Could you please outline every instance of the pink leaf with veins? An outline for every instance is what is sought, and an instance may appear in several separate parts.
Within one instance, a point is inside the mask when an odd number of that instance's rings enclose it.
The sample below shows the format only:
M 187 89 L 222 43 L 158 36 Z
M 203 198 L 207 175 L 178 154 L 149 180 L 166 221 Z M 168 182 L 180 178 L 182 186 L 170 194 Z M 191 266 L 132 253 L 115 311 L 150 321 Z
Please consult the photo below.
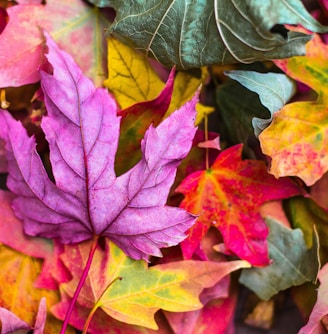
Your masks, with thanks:
M 51 238 L 59 238 L 62 243 L 75 243 L 90 239 L 96 236 L 106 236 L 113 241 L 129 255 L 135 259 L 147 259 L 148 255 L 161 256 L 159 248 L 175 245 L 185 238 L 184 232 L 194 224 L 195 217 L 183 209 L 166 206 L 167 197 L 180 162 L 189 152 L 196 129 L 194 125 L 196 97 L 170 116 L 157 127 L 150 126 L 141 144 L 142 158 L 134 167 L 120 177 L 116 177 L 114 170 L 114 161 L 118 142 L 120 119 L 117 115 L 117 107 L 114 100 L 105 89 L 100 88 L 96 89 L 91 81 L 85 77 L 70 55 L 61 50 L 50 37 L 46 34 L 48 50 L 46 57 L 53 69 L 53 73 L 41 72 L 41 85 L 44 92 L 47 115 L 41 123 L 50 147 L 50 156 L 55 183 L 51 182 L 35 149 L 35 139 L 27 137 L 26 133 L 21 124 L 17 122 L 4 110 L 0 115 L 0 137 L 6 140 L 6 147 L 9 175 L 7 184 L 9 189 L 19 196 L 12 203 L 17 216 L 23 220 L 26 234 Z

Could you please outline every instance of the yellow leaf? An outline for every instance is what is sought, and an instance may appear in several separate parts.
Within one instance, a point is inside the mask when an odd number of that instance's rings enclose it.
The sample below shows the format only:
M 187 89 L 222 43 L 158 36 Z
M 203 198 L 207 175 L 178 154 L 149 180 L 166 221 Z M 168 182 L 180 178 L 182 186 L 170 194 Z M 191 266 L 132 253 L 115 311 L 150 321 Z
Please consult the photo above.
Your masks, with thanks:
M 108 79 L 104 81 L 104 85 L 114 94 L 117 101 L 122 109 L 124 109 L 136 103 L 154 99 L 164 87 L 164 84 L 150 65 L 144 55 L 136 51 L 118 40 L 113 38 L 108 38 L 108 61 L 109 75 Z
M 181 261 L 158 265 L 148 268 L 148 264 L 144 260 L 135 261 L 128 257 L 113 243 L 107 240 L 105 250 L 98 248 L 95 253 L 87 280 L 79 295 L 78 301 L 80 305 L 95 309 L 100 308 L 113 318 L 125 323 L 137 325 L 153 329 L 159 329 L 153 317 L 160 308 L 173 312 L 181 312 L 199 309 L 203 307 L 198 298 L 203 289 L 214 285 L 231 272 L 250 265 L 245 261 L 216 262 L 208 261 Z M 60 286 L 70 298 L 74 293 L 82 270 L 80 264 L 86 262 L 90 247 L 90 243 L 83 243 L 76 246 L 69 246 L 61 258 L 72 273 L 73 280 Z
M 0 261 L 1 265 L 0 278 L 0 306 L 9 310 L 31 326 L 34 325 L 39 303 L 42 297 L 45 297 L 48 309 L 53 305 L 58 302 L 59 298 L 58 291 L 35 288 L 33 284 L 41 271 L 42 261 L 38 259 L 25 255 L 0 244 Z M 58 334 L 63 323 L 57 319 L 48 312 L 44 334 Z M 70 327 L 66 333 L 75 333 Z
M 293 78 L 298 80 L 308 85 L 318 93 L 318 98 L 314 101 L 297 102 L 288 104 L 273 116 L 273 120 L 271 125 L 260 134 L 259 138 L 261 143 L 262 151 L 272 158 L 270 172 L 277 177 L 288 176 L 298 176 L 309 186 L 313 185 L 319 179 L 328 171 L 328 91 L 327 87 L 328 75 L 328 46 L 323 43 L 317 34 L 307 45 L 306 50 L 306 56 L 294 57 L 288 59 L 276 61 L 275 62 L 281 69 Z
M 153 100 L 157 97 L 164 87 L 164 84 L 145 56 L 127 45 L 112 37 L 108 39 L 108 61 L 109 75 L 108 79 L 104 81 L 104 85 L 113 93 L 121 109 L 125 109 L 137 103 Z M 164 117 L 166 117 L 179 108 L 192 98 L 197 90 L 206 80 L 208 76 L 208 72 L 205 67 L 201 69 L 201 77 L 196 77 L 195 75 L 185 71 L 180 71 L 176 74 L 174 82 L 174 89 L 170 105 Z M 196 121 L 196 126 L 200 123 L 204 117 L 214 111 L 214 108 L 205 106 L 198 102 L 197 107 L 198 114 Z

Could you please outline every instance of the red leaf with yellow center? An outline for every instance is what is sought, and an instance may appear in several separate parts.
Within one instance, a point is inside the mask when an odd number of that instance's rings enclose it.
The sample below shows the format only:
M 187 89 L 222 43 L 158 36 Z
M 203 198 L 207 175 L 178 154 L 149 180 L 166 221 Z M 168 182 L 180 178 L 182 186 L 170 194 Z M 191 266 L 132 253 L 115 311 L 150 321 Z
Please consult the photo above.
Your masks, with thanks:
M 199 246 L 200 241 L 212 224 L 219 229 L 223 237 L 226 248 L 254 265 L 263 266 L 269 263 L 267 244 L 268 229 L 259 212 L 259 206 L 267 201 L 291 197 L 301 193 L 301 189 L 289 179 L 276 179 L 268 173 L 264 162 L 255 160 L 241 160 L 242 145 L 237 145 L 227 149 L 220 154 L 212 166 L 207 170 L 199 171 L 189 175 L 176 190 L 183 193 L 185 197 L 181 204 L 183 208 L 200 216 L 190 231 L 187 239 L 182 242 L 182 249 L 185 257 L 190 258 Z

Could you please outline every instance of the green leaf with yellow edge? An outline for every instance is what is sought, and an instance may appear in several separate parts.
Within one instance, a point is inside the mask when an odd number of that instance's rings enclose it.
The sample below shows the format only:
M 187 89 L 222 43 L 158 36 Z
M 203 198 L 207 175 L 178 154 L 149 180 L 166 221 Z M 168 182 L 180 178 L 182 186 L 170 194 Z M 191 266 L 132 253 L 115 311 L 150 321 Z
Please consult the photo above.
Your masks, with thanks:
M 323 43 L 318 35 L 315 35 L 313 39 L 306 45 L 306 56 L 300 57 L 295 57 L 275 62 L 284 72 L 293 78 L 302 82 L 309 86 L 317 92 L 319 97 L 314 101 L 309 101 L 290 103 L 285 106 L 273 116 L 273 120 L 270 126 L 262 132 L 259 137 L 263 153 L 264 153 L 272 158 L 270 172 L 277 177 L 286 176 L 299 176 L 309 187 L 318 181 L 328 169 L 328 90 L 327 86 L 328 78 L 328 46 Z
M 296 197 L 288 199 L 284 202 L 284 208 L 289 219 L 291 223 L 294 228 L 299 228 L 303 231 L 305 240 L 308 247 L 312 247 L 313 233 L 313 225 L 315 225 L 318 232 L 320 244 L 320 258 L 322 263 L 326 263 L 328 260 L 328 212 L 322 208 L 314 201 L 311 198 Z
M 261 299 L 268 300 L 274 295 L 280 291 L 296 285 L 300 285 L 308 281 L 315 282 L 320 268 L 320 262 L 318 252 L 318 237 L 315 232 L 313 239 L 313 245 L 311 249 L 307 248 L 304 240 L 302 231 L 298 229 L 291 230 L 273 219 L 267 218 L 266 222 L 269 227 L 270 231 L 268 239 L 269 247 L 269 256 L 273 261 L 269 266 L 262 268 L 251 268 L 242 271 L 239 281 L 257 294 Z
M 137 261 L 128 257 L 114 244 L 107 240 L 105 240 L 102 248 L 98 247 L 94 255 L 93 261 L 86 281 L 76 302 L 93 310 L 100 308 L 113 318 L 120 321 L 153 329 L 158 328 L 153 316 L 160 308 L 173 312 L 189 311 L 199 309 L 203 306 L 199 300 L 199 295 L 204 288 L 211 287 L 231 272 L 249 266 L 248 262 L 244 261 L 219 262 L 205 261 L 181 261 L 158 265 L 148 268 L 148 264 L 142 260 Z M 71 297 L 73 295 L 83 269 L 82 263 L 86 263 L 90 248 L 90 242 L 67 247 L 62 259 L 71 272 L 73 278 L 70 282 L 61 284 L 61 290 Z
M 33 327 L 35 320 L 35 316 L 38 311 L 39 303 L 42 297 L 46 298 L 47 307 L 50 307 L 59 301 L 59 295 L 57 291 L 53 290 L 39 289 L 34 287 L 34 283 L 41 271 L 42 264 L 42 260 L 34 258 L 16 251 L 4 245 L 0 244 L 0 261 L 1 265 L 0 278 L 0 305 L 7 309 L 26 322 Z M 44 334 L 58 334 L 63 323 L 48 312 Z M 66 333 L 73 334 L 74 330 L 69 328 Z

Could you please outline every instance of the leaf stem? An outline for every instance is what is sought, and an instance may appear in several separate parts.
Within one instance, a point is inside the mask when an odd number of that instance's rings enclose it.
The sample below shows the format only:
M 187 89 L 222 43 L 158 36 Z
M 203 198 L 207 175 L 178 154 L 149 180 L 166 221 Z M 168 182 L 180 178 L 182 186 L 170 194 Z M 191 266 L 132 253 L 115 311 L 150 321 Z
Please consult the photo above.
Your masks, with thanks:
M 204 125 L 205 139 L 206 143 L 209 139 L 208 130 L 208 117 L 206 114 L 204 117 Z M 207 146 L 205 149 L 205 156 L 206 170 L 210 169 L 209 168 L 209 149 Z
M 86 334 L 92 319 L 95 313 L 98 308 L 98 304 L 95 304 L 91 311 L 90 312 L 84 325 L 82 334 Z
M 83 272 L 77 287 L 75 291 L 72 299 L 67 312 L 61 329 L 60 334 L 64 334 L 66 330 L 74 307 L 80 292 L 83 286 L 88 274 L 93 258 L 95 252 L 97 247 L 98 243 L 99 236 L 95 236 L 93 240 L 92 246 L 91 246 L 87 262 L 83 270 Z
M 82 334 L 86 334 L 92 319 L 96 311 L 101 305 L 99 305 L 101 300 L 103 296 L 111 285 L 118 280 L 122 280 L 122 277 L 117 277 L 111 281 L 104 290 L 102 294 L 99 298 L 97 302 L 94 306 L 90 312 L 84 325 Z

